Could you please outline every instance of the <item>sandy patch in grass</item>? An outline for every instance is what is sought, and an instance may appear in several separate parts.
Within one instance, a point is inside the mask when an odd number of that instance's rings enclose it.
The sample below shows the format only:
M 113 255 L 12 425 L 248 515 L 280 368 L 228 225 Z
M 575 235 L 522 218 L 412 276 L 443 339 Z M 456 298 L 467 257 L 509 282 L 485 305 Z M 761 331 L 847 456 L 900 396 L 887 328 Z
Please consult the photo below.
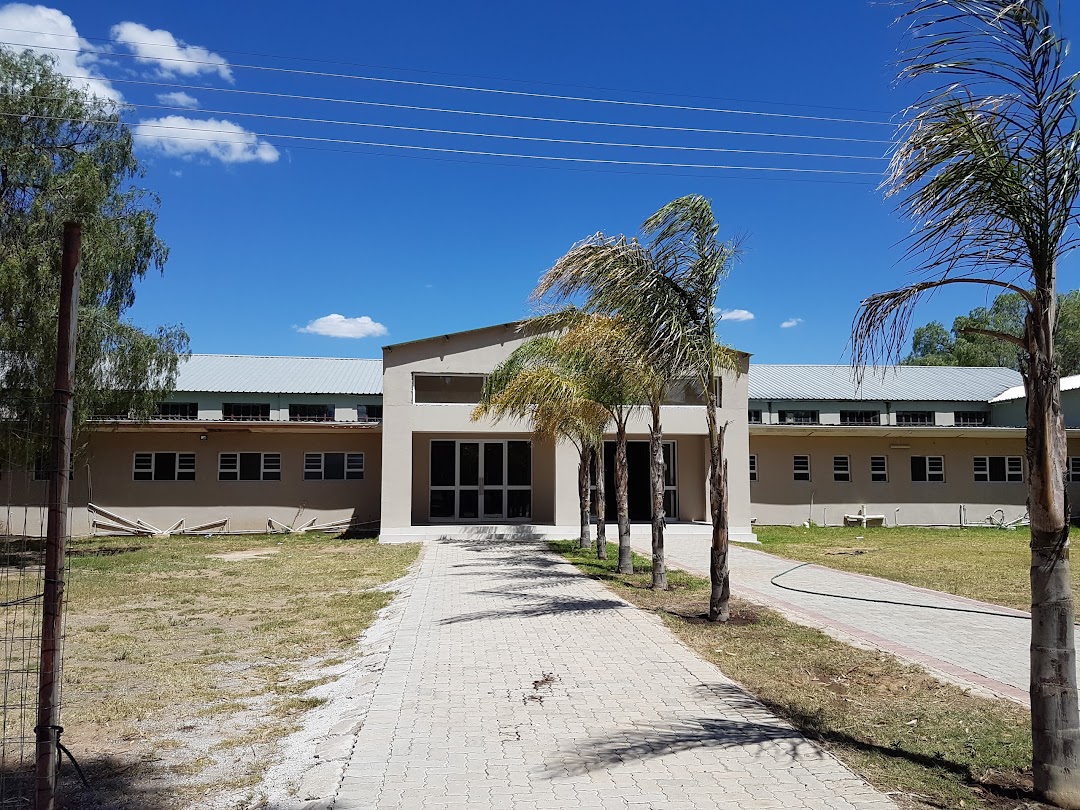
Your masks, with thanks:
M 279 553 L 281 549 L 275 548 L 265 548 L 261 549 L 256 549 L 235 551 L 222 554 L 212 554 L 206 556 L 211 559 L 218 559 L 226 561 L 244 561 L 265 558 Z
M 319 800 L 327 807 L 331 806 L 383 670 L 406 603 L 406 597 L 415 574 L 415 566 L 413 573 L 383 587 L 387 592 L 399 592 L 398 598 L 382 610 L 344 660 L 321 659 L 310 661 L 298 683 L 315 683 L 302 694 L 302 700 L 312 701 L 299 727 L 277 743 L 275 764 L 268 768 L 260 784 L 251 791 L 257 798 L 256 807 L 279 808 L 299 807 Z M 221 807 L 231 807 L 236 799 L 245 800 L 246 796 L 225 796 Z
M 370 541 L 341 541 L 327 536 L 100 539 L 75 542 L 71 561 L 62 719 L 65 743 L 80 761 L 95 790 L 92 796 L 79 786 L 70 767 L 63 768 L 62 785 L 65 809 L 167 810 L 216 807 L 238 810 L 260 807 L 263 775 L 280 757 L 279 741 L 302 727 L 309 712 L 317 711 L 334 697 L 317 691 L 344 678 L 358 639 L 393 598 L 382 586 L 405 575 L 416 556 L 418 546 L 382 546 Z

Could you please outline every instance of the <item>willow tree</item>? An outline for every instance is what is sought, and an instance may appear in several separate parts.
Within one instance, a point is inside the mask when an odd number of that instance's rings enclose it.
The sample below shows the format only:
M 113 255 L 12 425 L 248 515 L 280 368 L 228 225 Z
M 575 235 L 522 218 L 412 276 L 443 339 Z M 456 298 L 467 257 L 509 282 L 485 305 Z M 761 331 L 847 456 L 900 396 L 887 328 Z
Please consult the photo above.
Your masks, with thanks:
M 610 237 L 600 232 L 576 245 L 542 278 L 533 296 L 563 301 L 583 298 L 583 308 L 588 312 L 614 314 L 631 327 L 632 339 L 627 342 L 655 372 L 669 381 L 691 378 L 705 401 L 710 450 L 709 486 L 712 527 L 710 562 L 711 589 L 709 615 L 714 622 L 728 619 L 730 593 L 727 464 L 723 454 L 726 425 L 719 422 L 718 411 L 722 397 L 722 372 L 736 368 L 735 353 L 716 342 L 718 288 L 738 253 L 735 242 L 719 240 L 719 228 L 708 200 L 695 194 L 674 200 L 644 222 L 642 229 L 649 238 L 648 244 L 621 235 Z M 662 484 L 663 472 L 659 400 L 651 396 L 654 494 L 662 520 L 662 495 L 657 490 L 657 467 Z M 663 538 L 654 531 L 654 559 L 663 560 Z
M 7 418 L 24 420 L 43 419 L 54 381 L 56 320 L 59 304 L 61 237 L 65 220 L 80 222 L 83 236 L 75 394 L 76 425 L 95 413 L 149 416 L 174 381 L 179 358 L 186 352 L 189 339 L 181 327 L 164 327 L 148 332 L 130 323 L 125 316 L 135 300 L 135 286 L 150 270 L 162 270 L 169 251 L 156 234 L 157 198 L 139 185 L 142 170 L 133 152 L 132 135 L 112 103 L 93 96 L 58 73 L 52 57 L 25 52 L 19 54 L 0 48 L 0 351 L 4 358 L 0 381 Z
M 593 388 L 586 359 L 578 353 L 568 351 L 552 336 L 534 337 L 520 346 L 487 376 L 480 401 L 470 417 L 475 421 L 488 416 L 497 422 L 507 418 L 526 420 L 536 438 L 571 441 L 579 455 L 580 547 L 590 545 L 590 470 L 592 455 L 597 454 L 602 466 L 602 440 L 610 415 L 605 407 L 589 398 Z M 606 538 L 602 514 L 598 522 L 597 555 L 606 559 Z M 598 480 L 598 497 L 603 498 L 603 481 Z
M 978 330 L 1016 347 L 1026 395 L 1026 449 L 1030 527 L 1032 619 L 1030 687 L 1034 785 L 1040 797 L 1064 807 L 1080 808 L 1080 737 L 1069 557 L 1069 509 L 1065 486 L 1067 447 L 1054 334 L 1058 318 L 1057 276 L 1059 259 L 1073 245 L 1077 194 L 1080 189 L 1080 136 L 1075 109 L 1077 76 L 1065 70 L 1067 47 L 1058 30 L 1059 16 L 1044 0 L 910 0 L 902 21 L 909 23 L 910 44 L 901 61 L 901 78 L 927 80 L 931 88 L 910 108 L 884 184 L 888 194 L 901 197 L 900 210 L 915 224 L 908 253 L 925 279 L 863 301 L 853 324 L 854 362 L 858 368 L 899 359 L 917 302 L 945 285 L 974 284 L 1012 292 L 1023 300 L 1023 326 L 1021 334 Z

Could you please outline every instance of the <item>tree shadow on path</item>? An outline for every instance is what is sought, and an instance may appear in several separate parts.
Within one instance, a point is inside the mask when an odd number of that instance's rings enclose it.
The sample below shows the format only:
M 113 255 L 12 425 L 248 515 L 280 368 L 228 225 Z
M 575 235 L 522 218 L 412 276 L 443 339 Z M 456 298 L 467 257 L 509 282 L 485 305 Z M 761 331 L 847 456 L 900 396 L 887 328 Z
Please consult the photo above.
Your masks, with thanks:
M 575 613 L 587 613 L 600 611 L 634 609 L 625 602 L 603 598 L 584 598 L 559 594 L 551 595 L 497 590 L 472 592 L 479 595 L 487 595 L 506 600 L 508 606 L 495 608 L 444 618 L 438 622 L 442 625 L 452 625 L 467 622 L 509 618 L 532 618 Z
M 965 764 L 908 750 L 899 745 L 891 746 L 879 745 L 821 725 L 820 719 L 809 713 L 791 717 L 797 728 L 771 717 L 770 709 L 733 684 L 713 683 L 700 685 L 717 703 L 717 714 L 732 714 L 730 719 L 715 716 L 667 721 L 659 720 L 649 728 L 639 724 L 600 738 L 574 741 L 572 750 L 567 750 L 545 769 L 548 778 L 577 776 L 690 750 L 739 749 L 753 758 L 770 753 L 774 758 L 778 748 L 795 762 L 824 761 L 830 747 L 837 746 L 896 760 L 905 760 L 929 769 L 943 770 L 955 775 L 968 785 L 998 800 L 1031 802 L 1031 807 L 1040 807 L 1029 785 L 995 783 L 992 774 L 977 775 Z M 763 715 L 763 720 L 754 722 L 753 715 Z

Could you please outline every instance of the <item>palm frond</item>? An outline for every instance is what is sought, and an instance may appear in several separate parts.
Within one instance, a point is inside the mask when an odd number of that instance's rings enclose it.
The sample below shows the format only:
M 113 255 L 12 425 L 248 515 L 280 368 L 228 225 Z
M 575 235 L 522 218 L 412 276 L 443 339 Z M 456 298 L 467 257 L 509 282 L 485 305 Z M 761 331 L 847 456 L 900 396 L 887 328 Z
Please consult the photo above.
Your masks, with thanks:
M 738 244 L 717 239 L 719 230 L 708 199 L 692 194 L 669 203 L 643 223 L 643 232 L 651 237 L 647 245 L 631 238 L 598 233 L 577 244 L 542 277 L 533 295 L 533 301 L 553 307 L 576 301 L 582 312 L 619 318 L 629 329 L 626 346 L 634 349 L 627 362 L 648 366 L 654 375 L 670 380 L 682 377 L 715 374 L 719 369 L 716 336 L 716 302 L 719 284 L 738 254 Z M 547 325 L 570 328 L 569 307 L 545 316 Z
M 939 78 L 908 110 L 883 186 L 888 196 L 902 196 L 899 210 L 914 224 L 906 254 L 924 280 L 903 289 L 874 296 L 863 302 L 853 324 L 853 363 L 894 362 L 901 358 L 915 304 L 936 287 L 931 281 L 983 282 L 1016 290 L 1033 290 L 1053 301 L 1058 259 L 1076 244 L 1075 204 L 1080 188 L 1080 136 L 1075 109 L 1077 75 L 1065 71 L 1066 44 L 1056 31 L 1054 14 L 1045 0 L 914 0 L 898 21 L 908 25 L 909 46 L 901 59 L 901 79 Z

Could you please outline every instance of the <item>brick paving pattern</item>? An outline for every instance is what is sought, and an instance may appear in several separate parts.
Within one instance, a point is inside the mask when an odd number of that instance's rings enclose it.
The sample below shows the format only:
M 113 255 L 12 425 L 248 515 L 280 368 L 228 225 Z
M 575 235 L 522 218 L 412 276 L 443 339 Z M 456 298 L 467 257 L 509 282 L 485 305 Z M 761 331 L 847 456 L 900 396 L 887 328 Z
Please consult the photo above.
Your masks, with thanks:
M 732 593 L 748 600 L 776 608 L 795 621 L 821 629 L 845 641 L 880 649 L 922 666 L 939 677 L 985 695 L 1006 698 L 1026 705 L 1028 701 L 1030 617 L 1025 613 L 948 594 L 868 576 L 844 572 L 817 565 L 808 565 L 783 576 L 778 582 L 786 586 L 823 593 L 909 604 L 886 604 L 793 592 L 770 584 L 770 579 L 800 563 L 738 545 L 731 547 Z M 665 544 L 667 565 L 707 577 L 709 561 L 708 540 L 673 538 Z M 651 555 L 649 541 L 634 540 L 635 551 Z
M 512 808 L 516 810 L 598 809 L 807 808 L 822 810 L 884 810 L 895 805 L 765 709 L 711 665 L 683 646 L 653 615 L 639 611 L 534 542 L 436 541 L 429 543 L 400 617 L 387 660 L 333 804 L 335 810 L 418 808 Z

